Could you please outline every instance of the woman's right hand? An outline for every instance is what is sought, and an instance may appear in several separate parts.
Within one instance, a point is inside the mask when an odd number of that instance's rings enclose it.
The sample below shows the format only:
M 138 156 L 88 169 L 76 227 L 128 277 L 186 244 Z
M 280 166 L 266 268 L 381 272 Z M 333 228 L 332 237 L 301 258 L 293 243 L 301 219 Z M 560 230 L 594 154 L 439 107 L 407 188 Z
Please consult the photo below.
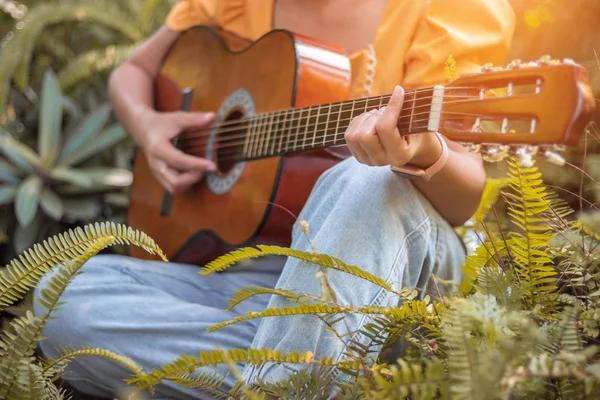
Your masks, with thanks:
M 171 140 L 187 129 L 197 129 L 208 127 L 214 119 L 214 113 L 180 111 L 176 112 L 158 112 L 151 110 L 138 120 L 142 121 L 133 134 L 136 141 L 145 154 L 149 166 L 153 174 L 167 191 L 174 193 L 183 192 L 201 180 L 207 171 L 216 171 L 215 163 L 206 159 L 185 153 L 173 146 Z

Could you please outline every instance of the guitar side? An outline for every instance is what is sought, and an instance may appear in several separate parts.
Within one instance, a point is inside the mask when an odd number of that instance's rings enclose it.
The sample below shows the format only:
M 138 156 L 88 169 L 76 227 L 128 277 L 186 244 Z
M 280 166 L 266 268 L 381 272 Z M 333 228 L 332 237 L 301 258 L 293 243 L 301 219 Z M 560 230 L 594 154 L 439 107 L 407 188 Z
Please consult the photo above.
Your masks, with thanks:
M 195 264 L 203 264 L 235 247 L 261 242 L 276 242 L 289 245 L 292 224 L 296 221 L 289 213 L 298 215 L 318 177 L 338 161 L 323 151 L 305 152 L 283 157 L 276 157 L 247 162 L 236 184 L 224 194 L 215 194 L 202 182 L 187 193 L 174 195 L 167 215 L 160 215 L 164 190 L 152 175 L 142 154 L 139 150 L 136 156 L 128 224 L 152 236 L 171 260 Z M 342 50 L 282 31 L 272 31 L 255 42 L 248 44 L 233 36 L 201 25 L 182 33 L 166 57 L 155 83 L 156 109 L 160 111 L 177 111 L 181 102 L 181 91 L 188 87 L 194 90 L 190 111 L 217 111 L 230 94 L 241 88 L 251 94 L 257 113 L 343 100 L 348 98 L 350 82 L 349 62 L 346 69 Z M 138 258 L 152 258 L 142 250 L 132 247 L 129 254 Z

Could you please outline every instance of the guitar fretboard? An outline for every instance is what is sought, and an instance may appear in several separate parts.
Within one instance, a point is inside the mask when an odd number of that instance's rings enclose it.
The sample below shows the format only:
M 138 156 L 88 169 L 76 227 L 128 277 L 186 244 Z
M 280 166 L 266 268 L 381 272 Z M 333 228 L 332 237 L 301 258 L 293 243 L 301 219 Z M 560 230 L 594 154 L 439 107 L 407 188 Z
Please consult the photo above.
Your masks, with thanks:
M 238 161 L 250 160 L 283 155 L 296 152 L 340 145 L 345 144 L 344 134 L 353 119 L 363 113 L 386 105 L 391 95 L 384 95 L 321 105 L 264 113 L 240 119 L 233 128 L 223 129 L 218 136 L 217 147 L 228 147 L 228 155 Z M 406 92 L 403 109 L 398 121 L 399 132 L 404 135 L 425 132 L 429 123 L 434 88 Z M 234 137 L 239 139 L 234 141 Z

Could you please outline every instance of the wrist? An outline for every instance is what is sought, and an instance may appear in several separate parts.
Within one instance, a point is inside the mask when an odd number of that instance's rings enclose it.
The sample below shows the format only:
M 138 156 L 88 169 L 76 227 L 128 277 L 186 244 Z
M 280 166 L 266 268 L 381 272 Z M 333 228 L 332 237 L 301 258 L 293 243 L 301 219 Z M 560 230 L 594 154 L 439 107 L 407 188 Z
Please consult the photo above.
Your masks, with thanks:
M 148 132 L 152 130 L 150 128 L 156 124 L 156 119 L 159 114 L 156 110 L 145 105 L 142 105 L 133 111 L 131 120 L 133 124 L 129 129 L 130 133 L 138 145 L 143 148 L 148 143 L 147 136 Z
M 413 166 L 424 169 L 428 169 L 437 162 L 442 154 L 443 150 L 441 142 L 442 138 L 438 138 L 437 134 L 433 132 L 429 132 L 422 135 L 418 149 L 408 163 Z
M 439 144 L 441 151 L 439 155 L 435 155 L 437 152 L 429 150 L 428 152 L 432 157 L 438 157 L 430 164 L 428 157 L 424 157 L 421 159 L 417 158 L 417 162 L 422 164 L 413 164 L 413 158 L 411 162 L 401 167 L 397 167 L 391 166 L 391 170 L 396 174 L 412 180 L 418 180 L 427 182 L 438 172 L 444 167 L 448 159 L 449 155 L 448 147 L 443 137 L 435 132 L 434 137 Z M 422 147 L 426 149 L 428 147 Z

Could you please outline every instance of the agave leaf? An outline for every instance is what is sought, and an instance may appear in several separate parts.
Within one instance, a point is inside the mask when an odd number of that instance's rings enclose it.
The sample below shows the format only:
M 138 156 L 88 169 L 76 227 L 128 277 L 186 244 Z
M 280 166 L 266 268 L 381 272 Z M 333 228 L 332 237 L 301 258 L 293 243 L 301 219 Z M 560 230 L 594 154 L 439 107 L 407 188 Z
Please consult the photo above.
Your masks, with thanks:
M 61 219 L 64 213 L 64 209 L 62 201 L 58 195 L 48 187 L 44 187 L 42 191 L 40 202 L 41 207 L 47 215 L 58 221 Z
M 0 151 L 2 151 L 7 158 L 17 166 L 26 171 L 31 173 L 35 172 L 36 167 L 41 167 L 41 159 L 33 150 L 24 144 L 14 139 L 5 131 L 0 128 Z
M 4 182 L 8 183 L 17 184 L 21 181 L 21 174 L 19 170 L 12 165 L 6 161 L 0 158 L 0 182 Z
M 33 220 L 37 212 L 42 190 L 42 181 L 40 177 L 36 175 L 30 175 L 24 182 L 19 185 L 15 200 L 15 211 L 17 219 L 20 225 L 25 226 L 29 225 Z
M 86 117 L 83 122 L 74 129 L 69 135 L 59 157 L 59 163 L 72 153 L 79 151 L 89 140 L 101 130 L 108 120 L 111 108 L 108 104 L 101 107 Z
M 38 241 L 44 218 L 42 213 L 37 213 L 34 219 L 30 224 L 26 226 L 22 226 L 17 224 L 13 237 L 13 247 L 15 251 L 19 254 L 31 247 L 34 243 Z
M 54 73 L 47 70 L 44 76 L 41 94 L 39 130 L 38 137 L 38 150 L 44 164 L 49 166 L 53 164 L 57 157 L 60 149 L 63 106 L 63 98 L 58 81 Z
M 64 95 L 62 97 L 64 110 L 74 119 L 78 119 L 82 117 L 82 113 L 79 106 L 71 99 Z
M 117 168 L 95 167 L 91 167 L 89 168 L 82 168 L 78 169 L 79 172 L 88 176 L 91 181 L 96 185 L 100 185 L 116 187 L 127 187 L 131 185 L 133 180 L 133 176 L 132 172 L 124 169 Z
M 104 49 L 88 51 L 78 56 L 68 63 L 58 74 L 62 89 L 67 91 L 79 83 L 88 79 L 101 72 L 105 72 L 110 71 L 125 61 L 134 50 L 138 47 L 141 42 L 137 42 L 131 45 L 109 46 Z
M 67 156 L 61 161 L 61 165 L 71 166 L 81 162 L 101 152 L 106 150 L 126 137 L 125 131 L 123 129 L 119 124 L 113 124 L 108 128 L 101 132 L 94 140 L 89 143 L 86 143 L 86 146 L 78 151 Z
M 15 197 L 17 190 L 17 186 L 15 185 L 0 185 L 0 205 L 3 205 L 7 204 L 12 203 Z
M 64 212 L 64 216 L 72 221 L 87 221 L 96 220 L 100 214 L 102 209 L 100 201 L 96 198 L 78 198 L 76 199 L 63 199 Z
M 87 188 L 92 187 L 93 183 L 92 182 L 87 175 L 76 170 L 64 166 L 60 166 L 53 169 L 50 174 L 53 179 L 58 180 L 62 182 L 70 183 L 78 186 Z

